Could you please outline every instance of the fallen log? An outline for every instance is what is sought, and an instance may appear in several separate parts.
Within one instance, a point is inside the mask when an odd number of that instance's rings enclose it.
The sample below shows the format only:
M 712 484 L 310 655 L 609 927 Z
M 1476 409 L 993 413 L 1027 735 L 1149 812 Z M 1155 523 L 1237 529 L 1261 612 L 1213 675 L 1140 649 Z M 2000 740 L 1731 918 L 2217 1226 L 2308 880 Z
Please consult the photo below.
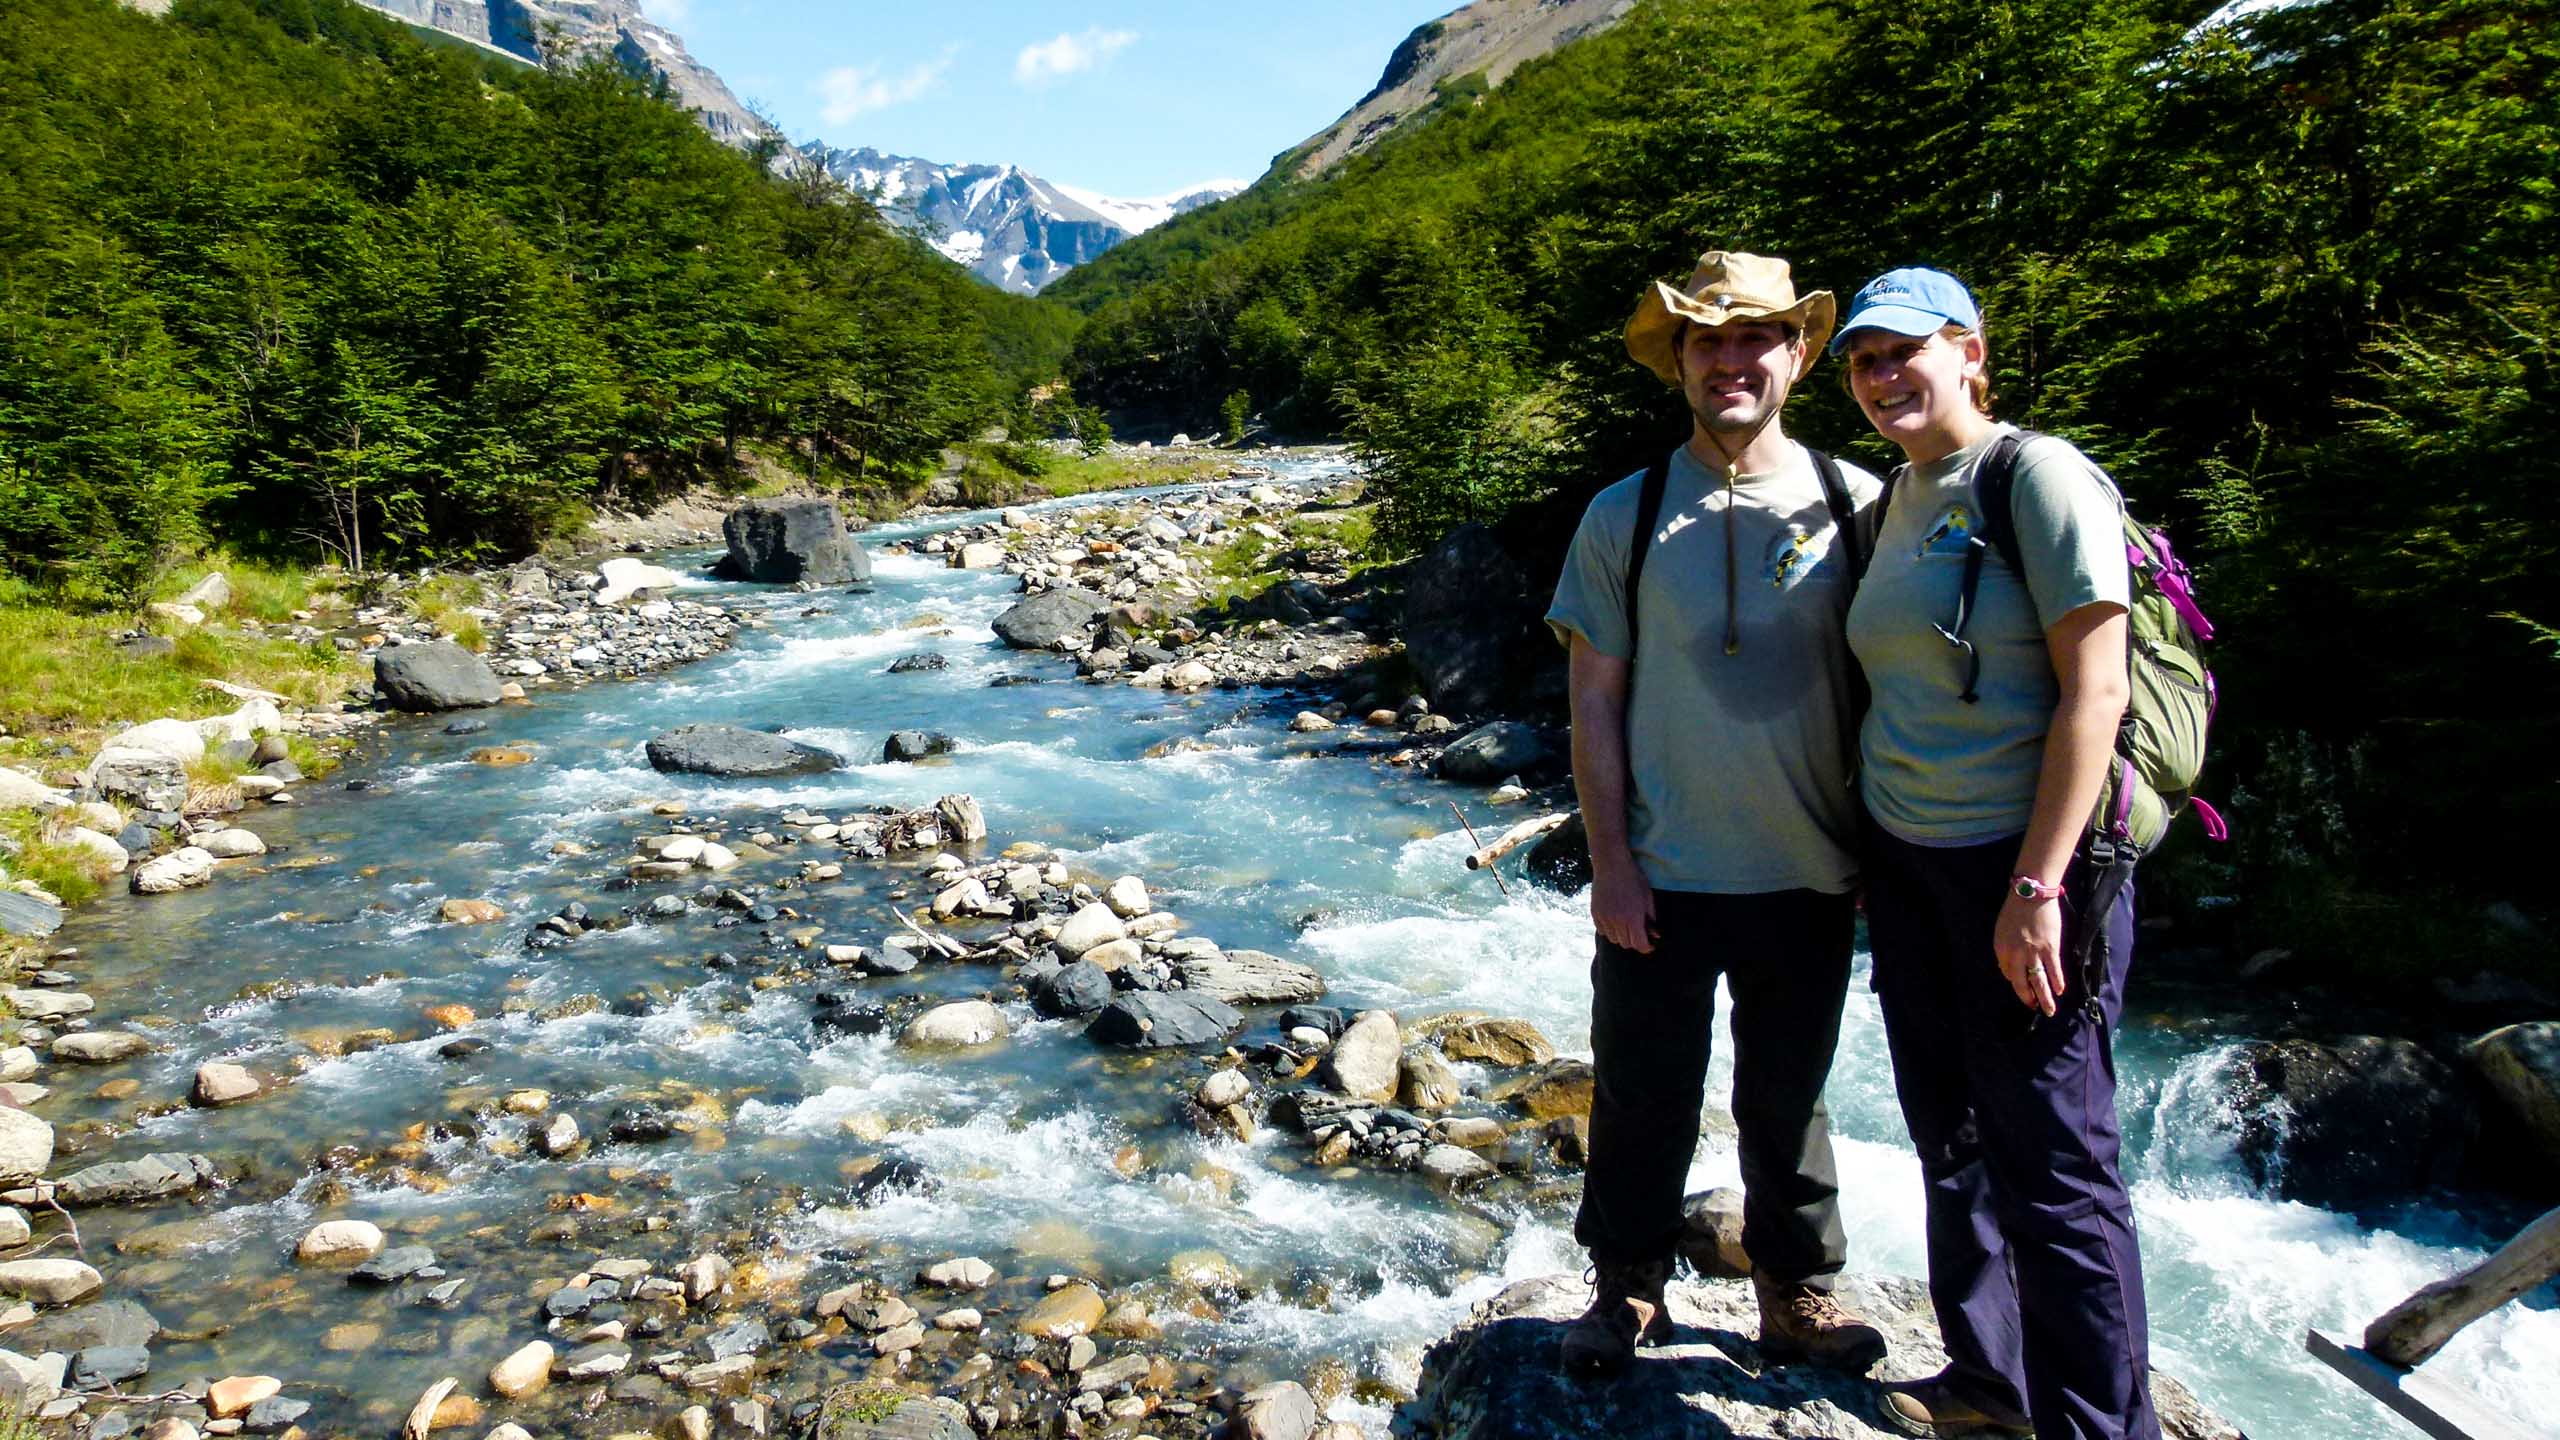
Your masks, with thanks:
M 1514 850 L 1562 827 L 1570 818 L 1570 813 L 1557 813 L 1522 822 L 1510 828 L 1490 844 L 1466 856 L 1465 865 L 1470 871 L 1490 868 Z
M 2371 1323 L 2364 1333 L 2364 1348 L 2387 1363 L 2414 1368 L 2436 1353 L 2469 1323 L 2560 1273 L 2560 1207 L 2540 1217 L 2494 1254 L 2465 1272 L 2427 1285 Z

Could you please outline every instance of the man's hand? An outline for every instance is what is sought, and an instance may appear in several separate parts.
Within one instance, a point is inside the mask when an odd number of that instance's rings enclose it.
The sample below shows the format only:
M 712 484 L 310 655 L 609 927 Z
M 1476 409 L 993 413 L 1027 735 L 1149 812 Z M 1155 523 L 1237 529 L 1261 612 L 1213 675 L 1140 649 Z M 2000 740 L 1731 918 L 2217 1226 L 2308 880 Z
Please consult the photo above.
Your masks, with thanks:
M 2056 1014 L 2067 984 L 2062 959 L 2062 927 L 2059 900 L 2028 900 L 2012 894 L 2006 899 L 1994 927 L 1994 951 L 2000 970 L 2022 1003 L 2048 1017 Z
M 1595 930 L 1604 940 L 1634 953 L 1649 954 L 1654 946 L 1654 896 L 1641 871 L 1631 862 L 1595 868 L 1591 907 Z

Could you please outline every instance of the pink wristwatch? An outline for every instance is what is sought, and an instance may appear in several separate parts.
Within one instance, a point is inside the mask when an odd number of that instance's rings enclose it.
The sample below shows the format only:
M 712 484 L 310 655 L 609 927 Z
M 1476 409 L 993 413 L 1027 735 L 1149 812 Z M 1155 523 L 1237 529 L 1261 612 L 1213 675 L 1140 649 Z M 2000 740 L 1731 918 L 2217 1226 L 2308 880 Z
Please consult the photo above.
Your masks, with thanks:
M 2024 875 L 2013 875 L 2009 882 L 2010 891 L 2020 899 L 2038 901 L 2061 899 L 2065 893 L 2064 885 L 2058 884 L 2048 885 L 2032 877 Z

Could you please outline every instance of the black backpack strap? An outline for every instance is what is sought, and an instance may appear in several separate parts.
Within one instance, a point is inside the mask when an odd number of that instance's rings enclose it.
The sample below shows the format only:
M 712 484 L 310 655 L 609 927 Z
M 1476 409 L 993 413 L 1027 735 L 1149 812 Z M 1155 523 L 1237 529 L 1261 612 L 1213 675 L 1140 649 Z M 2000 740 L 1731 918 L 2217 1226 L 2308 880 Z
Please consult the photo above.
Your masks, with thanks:
M 1665 494 L 1671 460 L 1667 453 L 1644 471 L 1625 579 L 1625 610 L 1630 663 L 1637 652 L 1639 583 L 1653 539 Z
M 1955 618 L 1947 637 L 1963 649 L 1967 675 L 1959 697 L 1967 704 L 1979 702 L 1978 685 L 1981 668 L 1979 652 L 1964 637 L 1978 597 L 1979 582 L 1987 556 L 1995 549 L 2012 572 L 2023 577 L 2010 503 L 2019 453 L 2033 432 L 2009 431 L 1994 438 L 1976 466 L 1973 485 L 1981 529 L 1969 542 Z
M 1833 518 L 1839 544 L 1848 563 L 1852 585 L 1863 578 L 1869 563 L 1868 550 L 1856 524 L 1854 499 L 1849 490 L 1842 470 L 1835 458 L 1826 452 L 1806 447 L 1820 481 L 1826 504 Z

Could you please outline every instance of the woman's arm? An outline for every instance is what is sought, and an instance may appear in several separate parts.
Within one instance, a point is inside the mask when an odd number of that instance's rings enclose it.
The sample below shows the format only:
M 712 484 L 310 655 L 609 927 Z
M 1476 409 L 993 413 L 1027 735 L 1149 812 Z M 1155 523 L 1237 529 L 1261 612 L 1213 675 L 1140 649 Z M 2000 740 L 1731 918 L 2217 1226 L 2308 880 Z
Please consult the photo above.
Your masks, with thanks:
M 2047 735 L 2031 820 L 2020 849 L 2016 874 L 2059 885 L 2098 802 L 2129 696 L 2126 609 L 2102 601 L 2073 609 L 2047 631 L 2047 642 L 2060 693 Z M 2068 984 L 2062 957 L 2061 901 L 2023 899 L 2012 893 L 2005 901 L 1994 929 L 1995 954 L 2003 974 L 2023 1004 L 2051 1016 Z

